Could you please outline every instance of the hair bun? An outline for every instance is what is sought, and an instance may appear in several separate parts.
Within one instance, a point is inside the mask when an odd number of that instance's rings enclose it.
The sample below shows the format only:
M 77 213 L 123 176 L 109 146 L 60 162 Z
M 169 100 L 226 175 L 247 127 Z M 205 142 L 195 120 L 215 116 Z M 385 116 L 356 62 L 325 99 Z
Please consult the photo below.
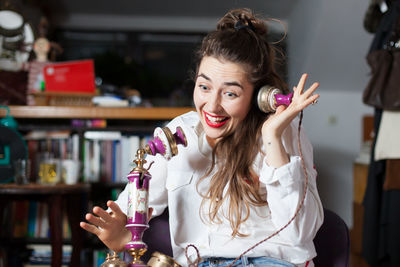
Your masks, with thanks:
M 248 29 L 253 31 L 258 34 L 263 35 L 267 33 L 267 27 L 263 19 L 257 18 L 250 9 L 246 8 L 242 8 L 240 9 L 235 9 L 230 11 L 219 21 L 217 26 L 217 30 L 226 30 L 231 29 L 235 30 Z

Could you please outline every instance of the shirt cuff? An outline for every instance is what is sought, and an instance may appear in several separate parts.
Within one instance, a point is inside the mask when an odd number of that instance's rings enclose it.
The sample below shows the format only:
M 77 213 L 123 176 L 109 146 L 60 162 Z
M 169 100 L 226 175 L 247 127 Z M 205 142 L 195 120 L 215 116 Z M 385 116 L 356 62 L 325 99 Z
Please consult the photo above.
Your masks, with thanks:
M 282 186 L 290 186 L 295 181 L 301 179 L 301 158 L 298 156 L 290 156 L 290 162 L 278 168 L 272 167 L 267 164 L 264 159 L 262 168 L 260 174 L 260 181 L 267 185 L 272 184 L 279 181 Z

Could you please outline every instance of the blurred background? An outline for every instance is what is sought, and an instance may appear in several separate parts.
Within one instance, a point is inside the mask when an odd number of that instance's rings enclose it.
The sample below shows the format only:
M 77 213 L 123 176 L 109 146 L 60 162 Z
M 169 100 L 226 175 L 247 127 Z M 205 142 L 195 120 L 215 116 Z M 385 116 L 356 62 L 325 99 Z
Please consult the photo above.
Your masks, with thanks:
M 277 68 L 292 88 L 304 72 L 309 74 L 309 84 L 317 80 L 320 84 L 319 91 L 321 96 L 318 104 L 307 108 L 304 113 L 304 125 L 306 132 L 314 147 L 315 166 L 318 172 L 318 185 L 323 205 L 341 216 L 349 227 L 353 228 L 353 175 L 354 163 L 360 155 L 366 142 L 372 141 L 371 128 L 365 129 L 362 118 L 373 116 L 374 109 L 362 103 L 362 95 L 370 77 L 370 70 L 366 58 L 374 36 L 363 27 L 363 20 L 370 2 L 354 0 L 255 0 L 251 1 L 239 0 L 198 1 L 170 0 L 127 1 L 121 0 L 55 0 L 2 0 L 2 6 L 9 4 L 22 13 L 36 33 L 42 17 L 47 19 L 46 38 L 62 47 L 62 53 L 55 50 L 51 60 L 58 61 L 78 60 L 91 58 L 95 61 L 96 83 L 103 85 L 103 90 L 118 92 L 126 88 L 138 90 L 143 100 L 154 106 L 190 106 L 193 86 L 190 76 L 193 66 L 193 52 L 207 32 L 215 28 L 218 19 L 230 9 L 238 7 L 248 7 L 267 18 L 275 18 L 281 22 L 269 21 L 271 41 L 281 41 L 276 44 L 286 56 Z
M 65 0 L 53 1 L 27 0 L 25 1 L 11 1 L 21 8 L 33 25 L 38 24 L 41 16 L 46 16 L 49 21 L 49 29 L 48 38 L 60 44 L 64 51 L 57 56 L 57 60 L 69 60 L 94 58 L 96 62 L 96 76 L 100 77 L 110 84 L 118 86 L 129 85 L 139 90 L 145 97 L 154 98 L 154 103 L 163 105 L 173 93 L 185 95 L 184 104 L 190 104 L 192 86 L 189 73 L 193 66 L 193 51 L 198 45 L 205 33 L 215 28 L 218 19 L 230 9 L 237 7 L 248 7 L 267 18 L 275 18 L 280 20 L 282 24 L 273 21 L 269 23 L 274 41 L 279 41 L 286 30 L 288 36 L 281 42 L 286 58 L 282 73 L 291 87 L 296 85 L 302 73 L 309 73 L 309 84 L 315 81 L 320 83 L 319 92 L 321 96 L 319 103 L 307 109 L 304 115 L 304 124 L 308 136 L 314 146 L 319 188 L 324 205 L 340 214 L 351 228 L 352 222 L 353 163 L 360 151 L 362 143 L 362 119 L 364 115 L 373 114 L 373 109 L 362 104 L 362 93 L 368 82 L 369 76 L 369 68 L 365 60 L 373 36 L 363 28 L 363 20 L 369 1 L 343 0 L 331 1 L 327 0 L 233 1 L 161 1 L 85 0 L 87 1 Z

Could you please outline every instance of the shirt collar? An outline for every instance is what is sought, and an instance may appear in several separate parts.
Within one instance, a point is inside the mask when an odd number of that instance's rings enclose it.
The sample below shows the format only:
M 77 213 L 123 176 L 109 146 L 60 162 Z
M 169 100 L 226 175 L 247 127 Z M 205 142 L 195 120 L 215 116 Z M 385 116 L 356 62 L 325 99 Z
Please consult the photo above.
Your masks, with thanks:
M 208 142 L 206 138 L 206 135 L 200 122 L 199 121 L 195 128 L 196 135 L 198 136 L 198 145 L 200 153 L 202 153 L 205 157 L 210 158 L 212 153 L 212 149 Z

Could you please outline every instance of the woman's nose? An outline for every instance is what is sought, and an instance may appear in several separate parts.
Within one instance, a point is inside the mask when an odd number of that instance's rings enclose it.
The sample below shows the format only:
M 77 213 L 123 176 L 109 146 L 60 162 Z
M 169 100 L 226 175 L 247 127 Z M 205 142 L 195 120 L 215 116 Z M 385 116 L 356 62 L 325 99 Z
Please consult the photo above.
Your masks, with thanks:
M 208 104 L 208 110 L 212 112 L 216 112 L 220 110 L 221 108 L 221 103 L 220 95 L 216 93 L 214 93 L 209 95 L 209 98 L 207 102 Z

